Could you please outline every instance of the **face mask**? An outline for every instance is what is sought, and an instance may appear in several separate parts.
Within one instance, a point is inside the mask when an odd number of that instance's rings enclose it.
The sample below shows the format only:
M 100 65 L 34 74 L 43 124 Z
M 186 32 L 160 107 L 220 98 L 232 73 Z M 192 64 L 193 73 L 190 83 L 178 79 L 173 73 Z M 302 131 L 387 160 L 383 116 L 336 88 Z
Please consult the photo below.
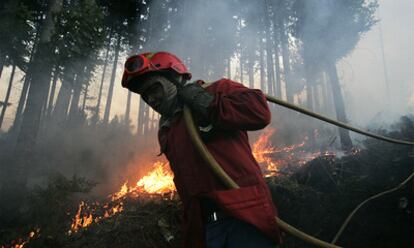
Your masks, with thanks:
M 178 107 L 177 94 L 177 88 L 170 80 L 163 76 L 156 75 L 145 80 L 142 91 L 142 96 L 144 101 L 148 104 L 157 112 L 163 116 L 172 116 L 177 108 Z M 154 101 L 150 100 L 151 96 L 157 99 Z M 158 84 L 162 87 L 157 87 Z M 162 91 L 162 93 L 157 91 Z

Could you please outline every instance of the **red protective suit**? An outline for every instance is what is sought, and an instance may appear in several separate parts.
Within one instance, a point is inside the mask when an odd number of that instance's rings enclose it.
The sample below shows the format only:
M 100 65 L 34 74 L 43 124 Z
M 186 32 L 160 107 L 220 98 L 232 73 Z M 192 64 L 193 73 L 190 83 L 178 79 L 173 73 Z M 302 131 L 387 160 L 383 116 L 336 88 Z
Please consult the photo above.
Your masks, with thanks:
M 221 79 L 205 89 L 215 97 L 209 108 L 209 120 L 214 127 L 205 141 L 207 148 L 222 167 L 241 188 L 228 190 L 213 174 L 209 166 L 205 164 L 193 145 L 189 137 L 184 119 L 181 114 L 172 119 L 169 127 L 160 128 L 159 139 L 161 150 L 166 156 L 170 162 L 171 168 L 174 173 L 174 181 L 179 195 L 183 203 L 183 226 L 184 246 L 190 248 L 205 247 L 204 233 L 201 214 L 200 197 L 206 197 L 212 200 L 229 215 L 247 222 L 257 227 L 276 242 L 280 242 L 280 233 L 275 221 L 276 210 L 272 202 L 269 190 L 264 180 L 259 167 L 253 156 L 248 140 L 247 131 L 261 129 L 269 124 L 271 117 L 266 98 L 260 90 L 255 90 L 244 87 L 243 85 L 227 79 Z

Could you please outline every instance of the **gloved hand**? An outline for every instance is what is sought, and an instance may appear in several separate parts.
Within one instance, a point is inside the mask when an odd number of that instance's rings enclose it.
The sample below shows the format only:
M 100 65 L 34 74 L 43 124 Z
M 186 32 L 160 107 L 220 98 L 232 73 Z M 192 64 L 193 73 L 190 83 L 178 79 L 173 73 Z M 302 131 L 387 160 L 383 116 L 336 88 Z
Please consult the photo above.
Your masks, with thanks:
M 197 119 L 198 119 L 202 122 L 198 124 L 206 124 L 208 121 L 208 107 L 215 98 L 197 83 L 190 83 L 183 86 L 177 89 L 178 90 L 177 95 L 179 100 L 190 108 Z

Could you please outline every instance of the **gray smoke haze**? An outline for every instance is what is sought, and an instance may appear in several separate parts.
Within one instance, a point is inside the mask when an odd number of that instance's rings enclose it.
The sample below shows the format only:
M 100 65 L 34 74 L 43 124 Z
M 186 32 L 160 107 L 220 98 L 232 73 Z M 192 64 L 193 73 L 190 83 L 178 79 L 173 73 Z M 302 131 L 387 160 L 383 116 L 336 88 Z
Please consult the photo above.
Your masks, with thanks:
M 384 127 L 393 122 L 400 116 L 414 111 L 414 74 L 412 68 L 414 64 L 412 41 L 414 37 L 410 22 L 411 14 L 414 10 L 414 4 L 411 0 L 390 1 L 380 0 L 377 15 L 379 22 L 368 32 L 362 38 L 351 53 L 337 63 L 338 71 L 349 121 L 359 127 Z M 168 7 L 155 0 L 150 7 L 149 23 L 163 22 L 163 26 L 151 25 L 146 26 L 144 35 L 150 36 L 143 48 L 143 51 L 166 50 L 175 53 L 182 58 L 193 74 L 194 79 L 216 80 L 229 74 L 225 69 L 230 58 L 231 64 L 230 78 L 248 85 L 248 76 L 246 70 L 242 76 L 239 67 L 240 53 L 234 54 L 232 49 L 235 45 L 244 49 L 249 48 L 259 49 L 258 40 L 266 41 L 266 37 L 259 35 L 263 28 L 261 18 L 265 10 L 265 1 L 247 1 L 242 7 L 243 17 L 241 21 L 234 1 L 180 1 L 175 8 L 168 9 L 168 16 L 164 16 Z M 124 60 L 127 52 L 124 52 L 118 64 L 111 118 L 124 116 L 127 96 L 127 91 L 120 86 Z M 336 8 L 335 1 L 324 0 L 308 4 L 306 11 L 309 21 L 323 25 L 332 17 L 332 10 Z M 20 94 L 23 73 L 18 71 L 15 77 L 15 82 L 10 100 L 13 104 L 7 110 L 3 131 L 7 130 L 12 123 Z M 4 71 L 0 83 L 0 100 L 4 98 L 11 68 L 7 67 Z M 260 87 L 259 58 L 260 54 L 256 51 L 252 57 L 257 61 L 254 65 L 254 79 L 256 88 Z M 132 125 L 136 127 L 139 97 L 133 94 L 131 114 Z M 92 96 L 96 96 L 102 68 L 100 67 L 95 73 L 90 88 Z M 298 64 L 297 59 L 296 41 L 291 38 L 291 59 L 294 66 Z M 315 42 L 311 48 L 315 51 L 323 51 L 326 44 Z M 293 77 L 303 81 L 300 69 L 293 71 Z M 243 53 L 241 60 L 248 61 L 251 55 Z M 333 117 L 332 106 L 328 106 L 332 110 L 325 113 Z M 305 35 L 314 35 L 311 28 Z M 204 39 L 205 34 L 211 34 L 209 40 Z M 168 35 L 162 35 L 159 30 L 164 30 Z M 388 91 L 386 85 L 385 74 L 388 78 Z M 384 74 L 384 57 L 387 72 Z M 106 87 L 104 87 L 104 100 L 106 96 Z M 107 70 L 107 80 L 111 70 Z M 96 100 L 88 100 L 91 105 Z M 383 43 L 384 56 L 382 56 L 382 45 Z M 306 94 L 300 93 L 301 98 Z M 59 81 L 57 91 L 61 85 Z M 101 109 L 105 103 L 103 99 Z M 338 30 L 339 33 L 347 30 Z
M 371 31 L 365 34 L 354 50 L 337 64 L 340 80 L 343 88 L 345 104 L 350 122 L 362 126 L 366 126 L 373 120 L 391 122 L 401 114 L 413 113 L 414 103 L 414 74 L 412 70 L 414 63 L 412 42 L 414 35 L 411 26 L 411 14 L 414 10 L 414 4 L 411 0 L 390 1 L 380 0 L 377 15 L 380 22 L 373 27 Z M 203 78 L 207 80 L 214 80 L 227 75 L 224 71 L 226 60 L 230 55 L 229 47 L 240 42 L 238 36 L 234 31 L 238 26 L 238 21 L 231 1 L 184 1 L 184 15 L 173 19 L 174 23 L 168 23 L 164 28 L 174 30 L 174 35 L 167 43 L 155 42 L 160 45 L 155 47 L 150 45 L 143 50 L 166 50 L 176 53 L 184 58 L 191 57 L 185 61 L 194 74 L 194 78 Z M 22 73 L 18 71 L 15 77 L 16 82 L 10 100 L 14 104 L 7 109 L 3 131 L 7 130 L 11 124 L 20 94 Z M 127 92 L 116 83 L 111 117 L 124 115 Z M 320 3 L 318 12 L 312 12 L 319 22 L 325 21 L 329 15 L 329 9 L 333 6 Z M 4 71 L 0 83 L 0 99 L 4 99 L 11 68 L 7 67 Z M 263 11 L 261 5 L 252 2 L 243 8 L 251 12 L 254 17 L 260 17 Z M 383 44 L 390 92 L 388 92 L 386 86 L 381 45 L 381 37 L 380 28 L 382 28 Z M 131 112 L 132 124 L 136 125 L 138 107 L 138 97 L 133 95 L 132 114 Z M 236 80 L 240 80 L 240 73 L 237 68 L 238 58 L 233 56 L 231 77 Z M 205 32 L 214 32 L 217 40 L 208 41 L 200 39 Z M 117 83 L 121 78 L 123 61 L 121 58 L 117 74 Z M 209 73 L 205 76 L 200 73 L 202 67 L 210 67 Z M 156 11 L 150 18 L 162 18 Z M 253 33 L 242 34 L 258 38 L 257 34 Z M 259 79 L 256 71 L 255 86 L 257 86 Z M 100 70 L 97 70 L 96 77 L 100 77 Z M 94 78 L 94 82 L 99 82 L 99 78 Z M 244 75 L 244 81 L 247 81 L 247 75 Z M 153 40 L 162 39 L 154 36 Z M 212 19 L 213 25 L 208 26 Z M 160 6 L 150 6 L 155 9 Z M 258 31 L 260 27 L 254 26 Z M 217 61 L 213 64 L 208 62 Z
M 411 23 L 412 14 L 414 10 L 414 2 L 409 0 L 391 1 L 381 0 L 379 3 L 379 13 L 377 10 L 377 15 L 380 22 L 370 31 L 364 36 L 355 49 L 350 55 L 339 62 L 338 67 L 345 94 L 345 101 L 351 122 L 363 126 L 370 124 L 374 119 L 376 123 L 383 122 L 389 124 L 401 115 L 409 113 L 414 113 L 414 73 L 413 69 L 414 63 L 414 42 L 414 34 Z M 383 45 L 389 85 L 389 92 L 387 89 L 385 78 L 381 42 L 381 30 L 382 28 Z

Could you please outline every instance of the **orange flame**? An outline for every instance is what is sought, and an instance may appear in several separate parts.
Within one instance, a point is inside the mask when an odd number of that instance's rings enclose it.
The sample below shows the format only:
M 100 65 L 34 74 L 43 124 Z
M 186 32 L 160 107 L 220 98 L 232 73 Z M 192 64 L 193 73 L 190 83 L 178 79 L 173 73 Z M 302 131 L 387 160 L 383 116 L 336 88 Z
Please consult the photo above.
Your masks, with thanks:
M 327 151 L 323 153 L 319 151 L 315 152 L 308 152 L 303 149 L 308 141 L 308 137 L 306 135 L 301 143 L 283 147 L 276 147 L 271 144 L 270 139 L 276 130 L 273 128 L 269 128 L 264 130 L 264 132 L 252 146 L 252 152 L 256 160 L 261 167 L 265 177 L 276 176 L 280 171 L 280 169 L 290 164 L 303 165 L 307 162 L 321 155 L 330 156 L 335 154 Z M 313 131 L 316 133 L 318 131 Z
M 136 185 L 136 189 L 142 189 L 144 192 L 151 193 L 161 194 L 176 191 L 175 186 L 173 180 L 173 174 L 168 168 L 167 170 L 166 164 L 157 161 L 154 165 L 154 169 L 149 173 L 138 181 Z
M 89 210 L 89 207 L 82 201 L 79 205 L 78 210 L 75 216 L 71 225 L 71 231 L 69 231 L 69 234 L 73 233 L 71 232 L 76 232 L 81 228 L 87 227 L 88 226 L 92 223 L 93 219 L 93 217 L 91 213 L 81 216 L 82 212 Z
M 29 233 L 26 238 L 20 238 L 11 242 L 10 246 L 8 245 L 1 245 L 1 248 L 9 247 L 18 248 L 22 248 L 26 246 L 29 242 L 39 236 L 40 232 L 40 228 L 36 228 L 35 230 L 29 232 Z
M 159 162 L 155 162 L 151 171 L 150 171 L 144 176 L 138 180 L 135 186 L 129 187 L 127 181 L 122 185 L 119 191 L 108 196 L 109 201 L 102 205 L 103 215 L 94 217 L 92 213 L 98 212 L 97 208 L 101 207 L 98 202 L 91 207 L 82 201 L 79 205 L 78 210 L 72 221 L 71 228 L 68 232 L 69 235 L 76 232 L 80 229 L 88 226 L 94 222 L 98 222 L 103 219 L 116 215 L 124 210 L 124 205 L 123 201 L 127 196 L 134 197 L 138 197 L 144 194 L 166 194 L 175 192 L 175 188 L 173 180 L 173 173 L 171 172 L 167 163 Z
M 278 165 L 277 161 L 272 160 L 268 155 L 276 152 L 276 148 L 271 145 L 269 141 L 270 138 L 275 131 L 275 129 L 271 128 L 267 128 L 264 132 L 259 138 L 253 145 L 252 151 L 253 155 L 258 163 L 261 164 L 265 164 L 266 166 L 267 167 L 263 168 L 265 175 L 266 176 L 270 176 L 274 175 L 277 171 L 278 169 Z

